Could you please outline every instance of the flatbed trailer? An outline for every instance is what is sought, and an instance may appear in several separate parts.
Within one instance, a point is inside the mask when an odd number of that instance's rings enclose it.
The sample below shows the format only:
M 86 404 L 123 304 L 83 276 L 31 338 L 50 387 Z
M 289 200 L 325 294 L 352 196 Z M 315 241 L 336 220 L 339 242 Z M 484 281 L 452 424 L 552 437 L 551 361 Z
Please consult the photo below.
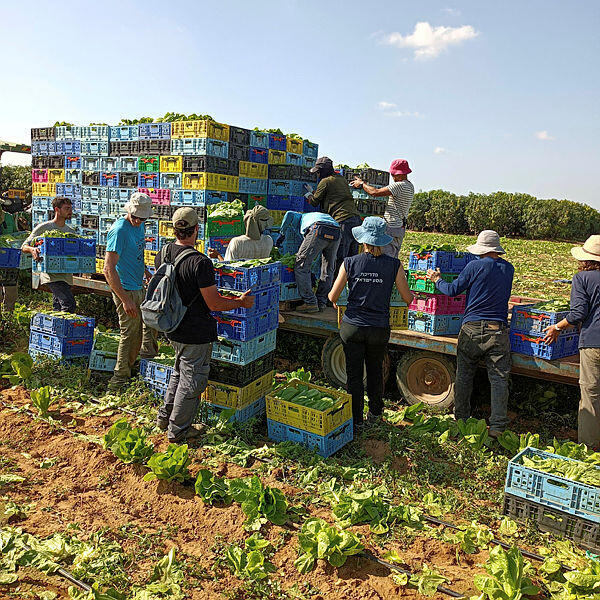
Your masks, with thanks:
M 446 409 L 453 404 L 456 361 L 457 336 L 435 336 L 408 330 L 392 330 L 388 350 L 400 355 L 397 364 L 395 378 L 401 394 L 409 403 L 424 402 L 438 409 Z M 331 384 L 337 387 L 345 386 L 346 379 L 345 358 L 338 332 L 337 313 L 332 307 L 319 313 L 311 314 L 299 313 L 293 310 L 282 310 L 283 322 L 278 326 L 284 330 L 325 338 L 321 359 L 324 372 Z M 578 386 L 579 370 L 579 355 L 551 361 L 512 352 L 512 373 L 532 378 Z M 102 275 L 74 277 L 74 293 L 96 293 L 110 297 L 110 290 Z M 537 302 L 537 299 L 512 296 L 511 305 Z M 388 373 L 391 361 L 388 353 L 384 366 Z

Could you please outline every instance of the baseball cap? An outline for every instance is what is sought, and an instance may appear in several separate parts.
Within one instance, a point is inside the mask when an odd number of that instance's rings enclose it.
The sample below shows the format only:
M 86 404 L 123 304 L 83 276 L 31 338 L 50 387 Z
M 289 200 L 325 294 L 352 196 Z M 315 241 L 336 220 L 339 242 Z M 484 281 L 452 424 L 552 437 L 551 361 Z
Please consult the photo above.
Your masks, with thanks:
M 195 227 L 198 223 L 198 215 L 196 211 L 192 208 L 188 207 L 182 207 L 177 209 L 173 215 L 172 222 L 173 226 L 178 229 L 185 229 L 189 227 Z
M 311 173 L 316 173 L 324 167 L 329 167 L 333 170 L 333 162 L 329 157 L 323 156 L 324 157 L 319 157 L 316 161 L 314 166 L 310 170 Z

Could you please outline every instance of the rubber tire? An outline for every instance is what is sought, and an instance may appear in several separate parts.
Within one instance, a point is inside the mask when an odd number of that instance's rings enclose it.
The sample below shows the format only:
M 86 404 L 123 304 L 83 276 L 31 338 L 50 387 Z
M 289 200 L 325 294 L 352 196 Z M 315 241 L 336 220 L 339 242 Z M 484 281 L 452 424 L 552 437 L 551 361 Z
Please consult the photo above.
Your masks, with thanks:
M 324 373 L 328 381 L 333 387 L 346 389 L 346 365 L 342 342 L 338 334 L 329 338 L 325 343 L 322 350 L 321 358 L 321 362 Z M 386 352 L 383 364 L 383 368 L 384 382 L 386 382 L 390 373 L 390 355 Z M 364 380 L 366 385 L 366 367 Z
M 397 365 L 396 374 L 396 381 L 401 394 L 408 404 L 423 402 L 436 411 L 445 412 L 454 405 L 454 388 L 456 372 L 456 364 L 455 359 L 447 355 L 424 351 L 408 351 L 403 353 Z M 431 383 L 426 382 L 423 370 L 426 366 L 430 368 L 429 377 L 434 379 Z

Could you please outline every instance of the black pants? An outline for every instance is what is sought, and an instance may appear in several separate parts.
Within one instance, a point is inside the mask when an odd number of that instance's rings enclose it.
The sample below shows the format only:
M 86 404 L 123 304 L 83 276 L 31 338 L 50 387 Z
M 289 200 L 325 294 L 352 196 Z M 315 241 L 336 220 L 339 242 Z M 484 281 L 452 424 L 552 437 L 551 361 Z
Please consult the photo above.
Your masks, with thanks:
M 336 275 L 345 258 L 351 256 L 358 254 L 359 245 L 352 233 L 352 228 L 361 225 L 363 220 L 358 216 L 354 216 L 340 222 L 341 234 L 339 247 L 338 245 L 335 273 Z
M 363 377 L 365 364 L 367 373 L 367 391 L 370 412 L 375 415 L 381 415 L 383 411 L 383 392 L 384 388 L 383 373 L 383 363 L 390 335 L 390 327 L 359 327 L 342 322 L 340 329 L 340 335 L 343 345 L 346 360 L 347 388 L 352 397 L 352 406 L 354 425 L 363 422 L 364 402 L 364 390 Z
M 69 284 L 63 281 L 56 281 L 54 282 L 49 282 L 48 286 L 51 290 L 53 297 L 53 309 L 56 311 L 63 311 L 71 313 L 76 313 L 76 302 L 70 286 Z

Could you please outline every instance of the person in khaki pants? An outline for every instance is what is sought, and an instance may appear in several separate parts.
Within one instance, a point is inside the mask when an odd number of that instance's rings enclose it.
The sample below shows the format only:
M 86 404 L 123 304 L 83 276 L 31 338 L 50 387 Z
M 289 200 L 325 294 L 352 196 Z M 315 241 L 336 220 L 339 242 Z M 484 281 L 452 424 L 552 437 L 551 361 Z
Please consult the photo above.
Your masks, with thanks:
M 596 450 L 600 450 L 600 235 L 593 235 L 588 238 L 582 247 L 574 247 L 571 251 L 572 256 L 579 262 L 579 272 L 573 275 L 571 293 L 571 308 L 567 316 L 558 323 L 547 327 L 545 341 L 554 344 L 563 330 L 575 326 L 580 328 L 579 346 L 580 362 L 580 375 L 579 379 L 581 394 L 578 417 L 578 441 Z
M 149 279 L 150 275 L 144 264 L 145 237 L 143 224 L 145 220 L 153 216 L 151 200 L 147 194 L 134 192 L 125 207 L 127 214 L 116 221 L 108 232 L 104 271 L 107 281 L 111 288 L 119 319 L 120 335 L 117 359 L 113 375 L 108 386 L 109 391 L 118 391 L 127 385 L 131 377 L 131 370 L 139 353 L 142 358 L 153 358 L 157 353 L 156 331 L 145 326 L 142 321 L 140 306 L 144 298 L 144 278 Z

